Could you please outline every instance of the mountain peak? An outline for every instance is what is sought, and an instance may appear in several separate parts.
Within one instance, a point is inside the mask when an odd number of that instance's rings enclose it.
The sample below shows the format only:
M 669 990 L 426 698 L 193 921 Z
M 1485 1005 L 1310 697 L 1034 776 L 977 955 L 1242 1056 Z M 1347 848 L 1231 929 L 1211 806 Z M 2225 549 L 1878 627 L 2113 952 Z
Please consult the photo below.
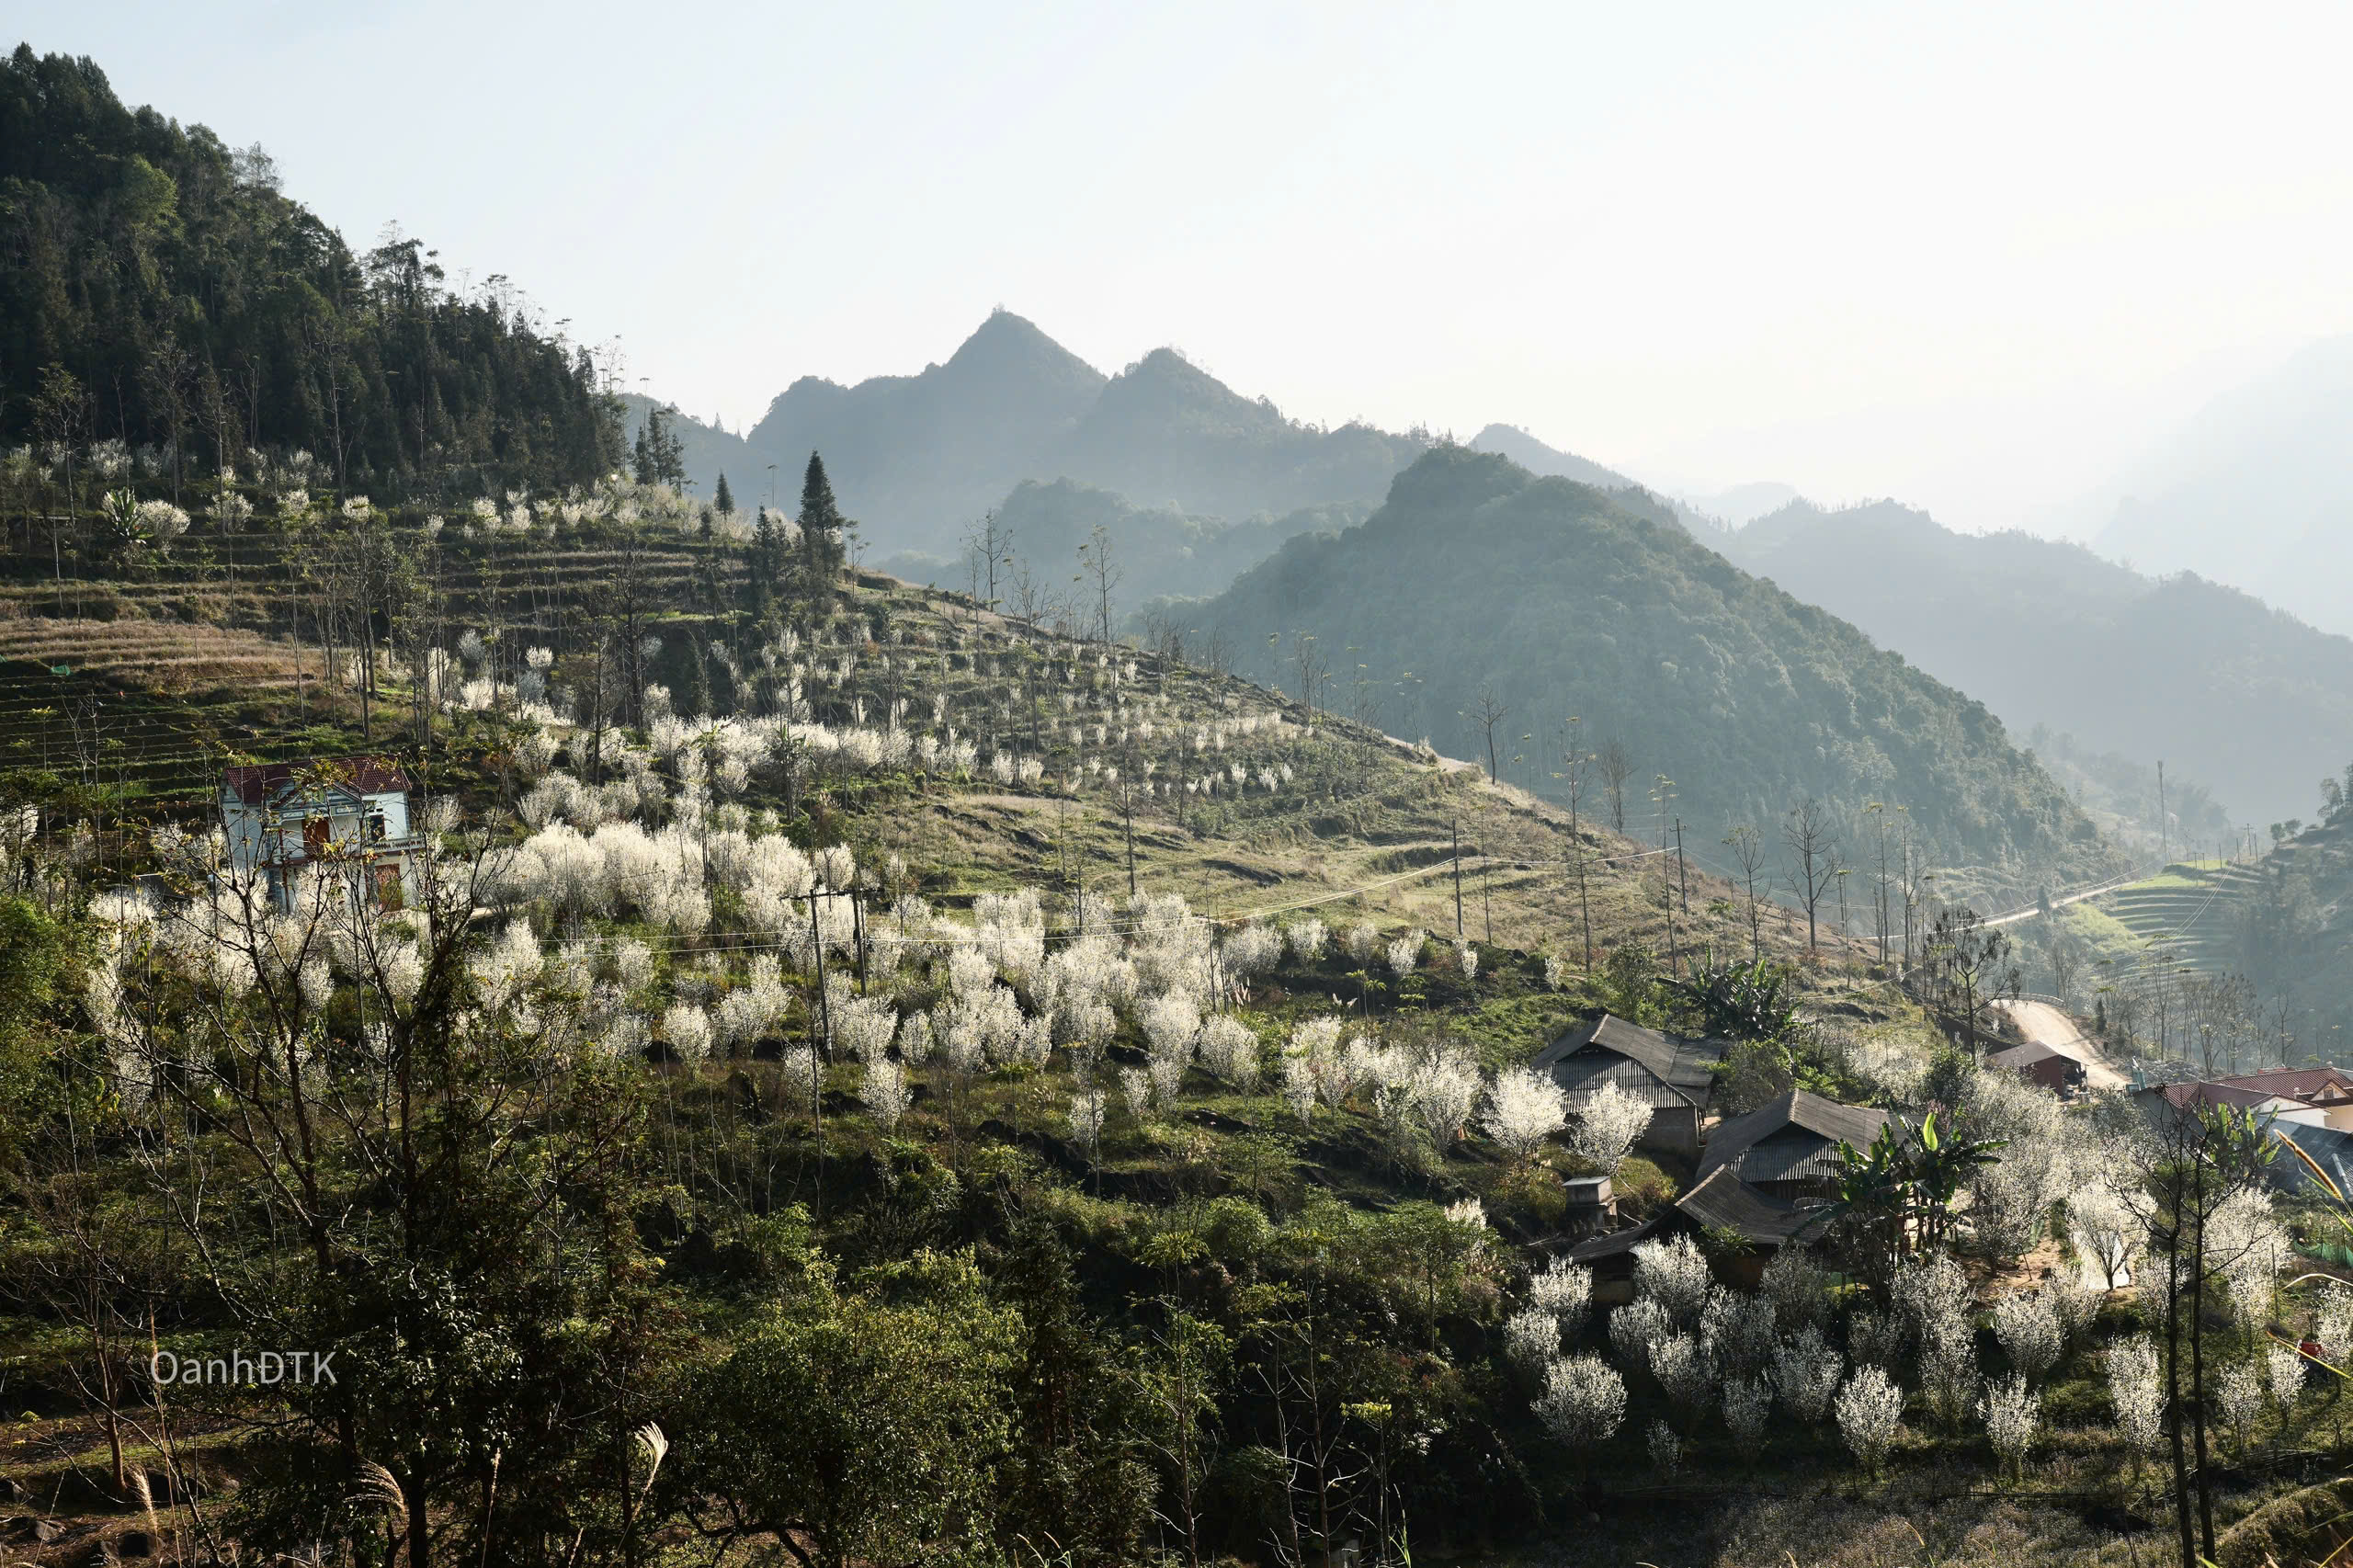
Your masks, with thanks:
M 1063 347 L 1028 319 L 998 306 L 958 348 L 944 368 L 964 374 L 1011 375 L 1083 386 L 1091 391 L 1100 387 L 1106 380 L 1102 372 Z

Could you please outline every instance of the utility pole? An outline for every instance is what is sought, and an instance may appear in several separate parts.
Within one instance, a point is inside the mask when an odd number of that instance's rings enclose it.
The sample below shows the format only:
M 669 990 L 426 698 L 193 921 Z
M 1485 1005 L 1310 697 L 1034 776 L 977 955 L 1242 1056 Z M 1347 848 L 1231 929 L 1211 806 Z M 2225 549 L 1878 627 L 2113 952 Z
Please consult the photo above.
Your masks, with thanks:
M 1676 841 L 1677 870 L 1683 913 L 1688 919 L 1689 915 L 1688 880 L 1688 867 L 1685 858 L 1683 845 L 1683 826 L 1678 814 L 1674 824 Z
M 831 1034 L 829 1006 L 824 981 L 824 959 L 817 901 L 824 894 L 814 889 L 809 895 L 818 1005 L 813 1019 L 820 1025 L 821 1036 L 813 1040 L 811 1073 L 811 1105 L 815 1152 L 814 1215 L 823 1222 L 823 1133 L 822 1103 L 824 1064 L 830 1047 Z
M 1493 945 L 1491 891 L 1491 861 L 1483 857 L 1482 877 L 1483 918 L 1484 929 L 1484 942 Z
M 1454 898 L 1458 939 L 1464 935 L 1460 851 L 1459 817 L 1452 822 L 1452 867 L 1454 889 Z
M 2162 758 L 2156 764 L 2159 801 L 2159 820 L 2161 841 L 2160 872 L 2169 859 L 2169 825 L 2166 808 L 2166 794 L 2165 781 L 2165 764 Z

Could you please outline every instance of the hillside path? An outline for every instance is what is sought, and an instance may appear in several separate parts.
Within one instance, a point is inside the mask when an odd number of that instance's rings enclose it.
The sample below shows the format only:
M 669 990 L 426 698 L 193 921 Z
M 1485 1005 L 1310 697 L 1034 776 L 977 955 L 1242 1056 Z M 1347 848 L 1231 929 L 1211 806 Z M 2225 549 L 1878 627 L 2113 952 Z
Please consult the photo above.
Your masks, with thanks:
M 2040 1043 L 2080 1062 L 2086 1069 L 2087 1085 L 2094 1089 L 2120 1089 L 2126 1086 L 2128 1078 L 2107 1063 L 2091 1041 L 2084 1036 L 2063 1010 L 2048 1003 L 2014 998 L 1995 1003 L 2006 1010 L 2029 1042 Z
M 2139 874 L 2135 873 L 2117 878 L 2052 900 L 2051 906 L 2054 909 L 2082 902 L 2121 888 L 2139 879 Z M 1989 926 L 1997 926 L 2034 918 L 2042 912 L 2040 906 L 2036 904 L 1984 918 L 1983 925 Z

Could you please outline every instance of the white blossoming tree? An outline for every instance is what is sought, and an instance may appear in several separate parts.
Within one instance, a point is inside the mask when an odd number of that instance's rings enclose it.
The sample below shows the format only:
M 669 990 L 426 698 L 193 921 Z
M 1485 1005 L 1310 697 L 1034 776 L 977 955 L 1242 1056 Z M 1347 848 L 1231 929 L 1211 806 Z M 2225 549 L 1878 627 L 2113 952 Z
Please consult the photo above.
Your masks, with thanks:
M 1516 1162 L 1531 1158 L 1550 1136 L 1566 1124 L 1565 1097 L 1548 1072 L 1529 1068 L 1504 1069 L 1488 1084 L 1479 1119 L 1480 1129 Z
M 1608 1173 L 1614 1173 L 1649 1126 L 1653 1111 L 1645 1102 L 1613 1082 L 1587 1095 L 1577 1108 L 1576 1121 L 1571 1142 L 1578 1153 Z

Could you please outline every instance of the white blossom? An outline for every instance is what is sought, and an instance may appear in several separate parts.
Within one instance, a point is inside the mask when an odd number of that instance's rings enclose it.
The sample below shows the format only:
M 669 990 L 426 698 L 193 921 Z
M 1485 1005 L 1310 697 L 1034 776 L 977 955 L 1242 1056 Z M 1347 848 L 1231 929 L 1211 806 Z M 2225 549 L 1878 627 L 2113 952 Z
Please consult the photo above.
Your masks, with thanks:
M 867 1062 L 861 1097 L 877 1122 L 887 1131 L 893 1129 L 912 1101 L 912 1093 L 904 1072 L 901 1064 L 878 1051 Z
M 1582 1355 L 1554 1359 L 1547 1371 L 1545 1391 L 1535 1403 L 1536 1413 L 1555 1437 L 1572 1448 L 1589 1448 L 1608 1440 L 1618 1429 L 1624 1418 L 1627 1392 L 1623 1378 L 1597 1356 Z
M 1591 1269 L 1560 1256 L 1552 1258 L 1544 1270 L 1531 1277 L 1527 1301 L 1530 1308 L 1550 1313 L 1563 1334 L 1573 1335 L 1580 1330 L 1590 1309 L 1593 1281 Z
M 1602 1167 L 1604 1173 L 1614 1173 L 1640 1137 L 1648 1130 L 1653 1113 L 1648 1104 L 1614 1082 L 1605 1082 L 1601 1088 L 1586 1095 L 1576 1109 L 1577 1120 L 1570 1138 L 1578 1154 Z
M 2107 1352 L 2109 1387 L 2119 1429 L 2136 1454 L 2154 1454 L 2165 1441 L 2163 1420 L 2165 1395 L 2160 1382 L 2157 1353 L 2151 1336 L 2143 1335 L 2111 1344 Z
M 1774 1352 L 1772 1378 L 1776 1392 L 1791 1412 L 1809 1424 L 1823 1420 L 1839 1386 L 1843 1358 L 1816 1325 L 1809 1322 Z
M 1689 1236 L 1679 1234 L 1666 1240 L 1651 1239 L 1638 1244 L 1633 1249 L 1637 1299 L 1656 1301 L 1672 1324 L 1680 1328 L 1697 1325 L 1713 1282 L 1706 1258 Z
M 2021 1467 L 2033 1442 L 2040 1419 L 2040 1395 L 2030 1391 L 2025 1375 L 2016 1373 L 1998 1382 L 1989 1381 L 1978 1410 L 1986 1426 L 1989 1442 L 1995 1451 L 2015 1473 Z
M 1859 1463 L 1874 1472 L 1879 1469 L 1901 1423 L 1903 1397 L 1901 1389 L 1878 1366 L 1865 1365 L 1855 1370 L 1836 1398 L 1835 1409 L 1842 1438 Z
M 2041 1291 L 2011 1294 L 1996 1302 L 1993 1313 L 1995 1332 L 2013 1367 L 2029 1381 L 2039 1381 L 2058 1360 L 2063 1347 L 2062 1329 L 2052 1303 Z
M 1488 1085 L 1479 1121 L 1482 1131 L 1515 1159 L 1528 1159 L 1540 1148 L 1548 1137 L 1566 1124 L 1565 1096 L 1548 1072 L 1526 1067 L 1503 1070 Z

